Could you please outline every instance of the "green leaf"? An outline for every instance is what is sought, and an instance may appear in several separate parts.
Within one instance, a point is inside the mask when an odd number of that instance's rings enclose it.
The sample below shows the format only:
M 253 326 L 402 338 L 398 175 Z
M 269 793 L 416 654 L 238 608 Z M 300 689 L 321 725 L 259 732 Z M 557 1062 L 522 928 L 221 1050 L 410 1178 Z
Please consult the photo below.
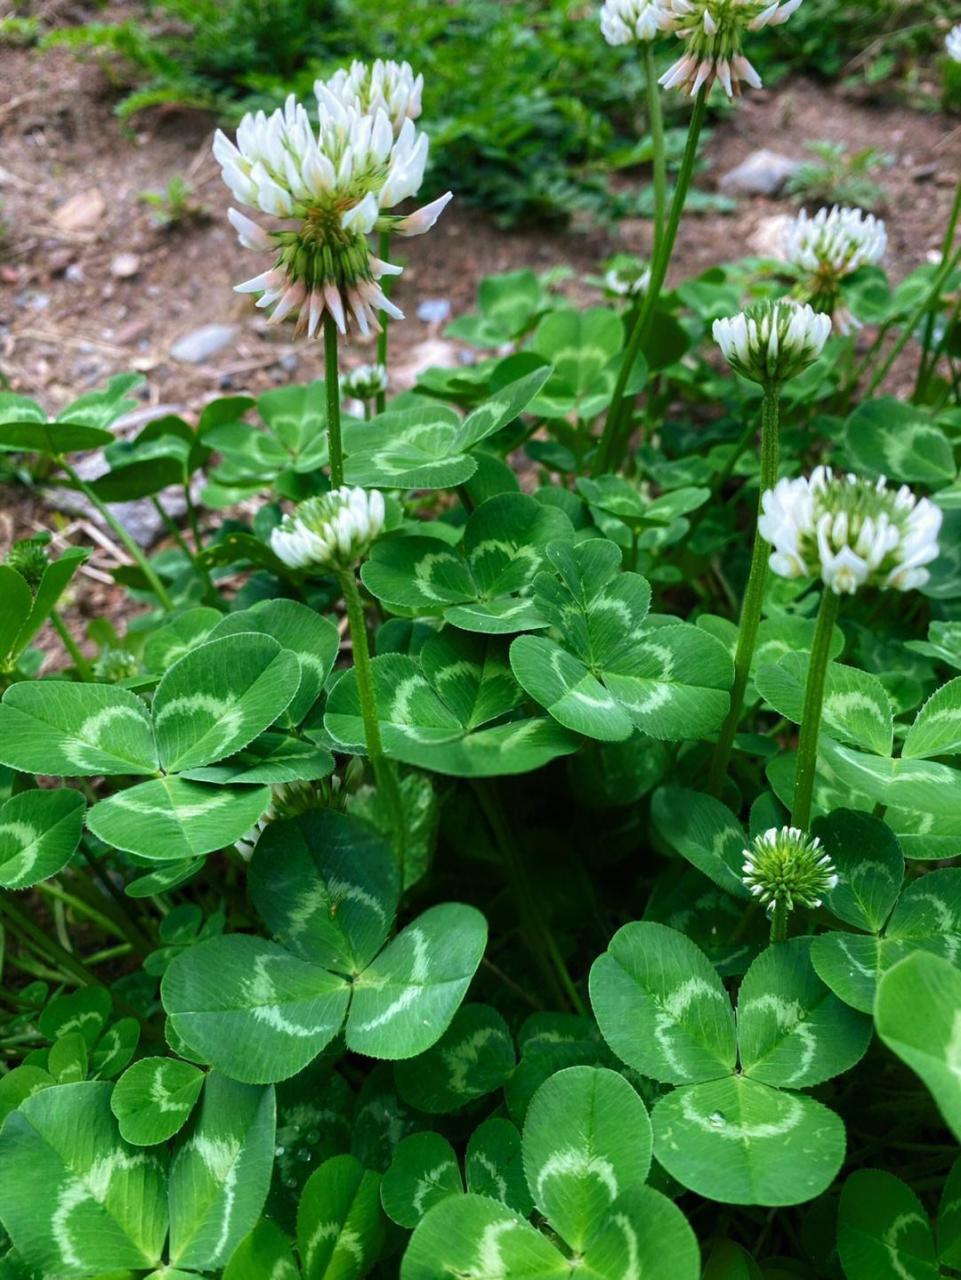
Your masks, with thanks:
M 597 307 L 581 311 L 570 308 L 553 311 L 542 319 L 532 339 L 531 349 L 552 363 L 553 374 L 531 405 L 532 412 L 551 418 L 563 418 L 572 413 L 583 419 L 592 419 L 610 403 L 618 375 L 618 356 L 623 347 L 624 331 L 622 320 L 609 308 Z M 646 372 L 642 361 L 636 370 L 632 390 L 636 393 L 643 388 Z
M 297 1216 L 297 1235 L 305 1280 L 358 1280 L 370 1270 L 380 1251 L 384 1230 L 380 1199 L 381 1176 L 364 1168 L 353 1155 L 340 1155 L 327 1161 L 310 1176 L 302 1195 Z
M 208 764 L 242 749 L 280 716 L 297 692 L 300 679 L 300 664 L 296 657 L 268 635 L 248 633 L 208 641 L 194 649 L 168 669 L 158 685 L 152 708 L 160 759 L 165 771 L 178 771 Z
M 736 1055 L 734 1013 L 717 973 L 702 952 L 682 934 L 657 923 L 626 924 L 613 937 L 606 952 L 595 961 L 590 974 L 590 998 L 603 1037 L 623 1062 L 653 1079 L 671 1083 L 712 1079 L 733 1069 Z
M 0 886 L 9 889 L 24 889 L 57 874 L 67 865 L 78 845 L 83 826 L 84 802 L 82 794 L 65 788 L 54 790 L 32 790 L 19 793 L 0 805 Z
M 86 1079 L 88 1070 L 88 1053 L 84 1038 L 78 1030 L 62 1036 L 51 1046 L 47 1058 L 47 1069 L 56 1082 L 62 1084 L 79 1082 Z
M 150 1146 L 166 1141 L 181 1129 L 188 1119 L 204 1083 L 204 1074 L 191 1064 L 171 1058 L 149 1057 L 140 1060 L 125 1071 L 116 1084 L 111 1099 L 111 1109 L 118 1122 L 121 1135 L 126 1141 L 138 1146 Z
M 370 593 L 398 611 L 414 611 L 422 615 L 441 614 L 448 622 L 465 630 L 489 634 L 510 634 L 547 625 L 528 596 L 528 588 L 545 561 L 545 548 L 554 541 L 573 538 L 573 527 L 564 513 L 517 492 L 495 496 L 484 502 L 469 516 L 459 548 L 453 548 L 430 536 L 395 537 L 378 542 L 360 574 Z
M 115 438 L 110 431 L 80 423 L 42 422 L 30 420 L 0 422 L 0 449 L 38 453 L 52 458 L 69 453 L 94 449 L 112 442 Z
M 225 1075 L 247 1083 L 267 1083 L 285 1079 L 305 1067 L 333 1039 L 341 1028 L 349 999 L 349 987 L 344 980 L 299 959 L 269 941 L 245 935 L 235 934 L 200 942 L 174 958 L 164 974 L 161 989 L 163 1003 L 175 1031 L 195 1051 Z
M 803 1095 L 781 1091 L 743 1076 L 730 1077 L 680 1087 L 658 1101 L 652 1114 L 656 1159 L 674 1178 L 699 1195 L 724 1203 L 774 1206 L 798 1204 L 820 1195 L 832 1183 L 844 1159 L 845 1137 L 842 1121 L 824 1106 Z
M 389 935 L 400 893 L 396 863 L 391 845 L 363 821 L 328 809 L 270 823 L 258 842 L 249 869 L 249 892 L 253 903 L 275 937 L 300 958 L 345 974 L 360 973 L 373 960 Z
M 416 1058 L 397 1063 L 395 1074 L 398 1090 L 404 1100 L 419 1110 L 431 1114 L 441 1114 L 457 1110 L 464 1105 L 501 1087 L 511 1074 L 516 1064 L 513 1042 L 506 1021 L 494 1008 L 479 1004 L 465 1004 L 458 1010 L 446 1032 L 434 1046 Z
M 907 758 L 923 758 L 936 756 L 961 754 L 961 677 L 957 677 L 944 685 L 931 696 L 920 710 L 905 738 L 901 754 Z
M 413 1229 L 432 1206 L 448 1196 L 462 1194 L 463 1188 L 460 1170 L 455 1153 L 449 1142 L 439 1134 L 427 1131 L 410 1135 L 399 1143 L 392 1162 L 383 1179 L 381 1193 L 383 1208 L 392 1221 L 405 1228 Z
M 738 1042 L 742 1069 L 750 1078 L 774 1085 L 795 1088 L 812 1086 L 850 1069 L 865 1054 L 872 1035 L 871 1020 L 840 1001 L 818 977 L 810 961 L 810 939 L 798 938 L 770 946 L 752 963 L 740 987 L 737 1010 Z
M 823 713 L 823 731 L 832 737 L 857 746 L 863 746 L 883 757 L 891 754 L 893 739 L 893 718 L 891 701 L 881 681 L 875 675 L 833 662 L 828 665 Z M 759 667 L 755 679 L 758 693 L 782 716 L 796 724 L 801 723 L 809 657 L 806 653 L 789 653 L 776 664 Z
M 468 1143 L 465 1162 L 468 1191 L 499 1201 L 526 1217 L 533 1211 L 533 1203 L 524 1177 L 521 1147 L 521 1136 L 516 1126 L 506 1119 L 493 1115 L 475 1130 Z
M 841 783 L 866 795 L 873 801 L 892 808 L 923 813 L 936 818 L 956 819 L 961 806 L 961 772 L 940 763 L 916 759 L 887 759 L 866 755 L 833 742 L 829 739 L 822 739 L 821 752 Z
M 237 1246 L 223 1274 L 223 1280 L 271 1280 L 301 1280 L 301 1274 L 295 1263 L 290 1243 L 283 1231 L 272 1220 L 264 1219 Z
M 207 1270 L 224 1264 L 242 1238 L 253 1228 L 262 1210 L 270 1182 L 275 1144 L 275 1102 L 273 1089 L 239 1084 L 213 1073 L 206 1078 L 200 1109 L 188 1139 L 180 1146 L 171 1164 L 169 1178 L 170 1226 L 169 1258 L 173 1265 Z
M 143 783 L 117 793 L 95 804 L 87 814 L 87 827 L 104 842 L 150 860 L 173 861 L 196 857 L 234 843 L 247 833 L 265 812 L 270 802 L 270 792 L 268 787 L 220 787 L 184 780 L 174 776 Z
M 416 1228 L 402 1262 L 399 1280 L 437 1280 L 438 1276 L 508 1277 L 512 1280 L 570 1280 L 571 1272 L 567 1259 L 522 1217 L 503 1204 L 477 1195 L 450 1196 L 431 1209 Z
M 227 784 L 269 784 L 273 785 L 318 780 L 328 776 L 334 769 L 333 755 L 326 748 L 282 733 L 266 732 L 255 739 L 244 749 L 220 763 L 185 770 L 183 776 L 191 780 Z
M 0 670 L 6 670 L 12 663 L 16 641 L 33 607 L 33 595 L 25 579 L 14 568 L 0 563 Z
M 828 896 L 828 903 L 832 913 L 854 927 L 878 933 L 888 918 L 901 890 L 904 874 L 904 861 L 898 841 L 885 822 L 870 815 L 851 809 L 839 809 L 814 823 L 814 834 L 818 836 L 838 872 L 838 883 Z
M 652 1188 L 641 1186 L 625 1192 L 619 1197 L 587 1243 L 581 1264 L 572 1271 L 572 1280 L 623 1280 L 626 1276 L 657 1276 L 669 1258 L 671 1280 L 700 1280 L 700 1254 L 696 1236 L 681 1211 L 664 1195 Z
M 961 1157 L 954 1164 L 944 1184 L 937 1214 L 937 1250 L 942 1262 L 947 1266 L 958 1269 L 961 1258 Z
M 158 1266 L 167 1228 L 163 1166 L 152 1154 L 130 1146 L 121 1139 L 109 1105 L 111 1085 L 100 1082 L 85 1082 L 47 1088 L 25 1099 L 5 1123 L 0 1136 L 0 1220 L 27 1264 L 44 1274 L 81 1276 L 118 1268 L 142 1269 Z
M 443 405 L 389 411 L 367 423 L 345 424 L 344 443 L 347 458 L 344 477 L 349 484 L 390 489 L 429 489 L 444 488 L 466 483 L 478 468 L 475 459 L 469 456 L 469 450 L 516 418 L 527 406 L 550 375 L 549 368 L 540 368 L 499 390 L 462 421 L 455 412 Z
M 882 977 L 878 986 L 875 1017 L 879 1036 L 892 1051 L 917 1073 L 930 1092 L 956 1138 L 961 1138 L 961 973 L 953 964 L 935 955 L 918 952 L 897 964 Z
M 103 1030 L 112 1011 L 112 1001 L 109 991 L 102 987 L 86 987 L 78 991 L 52 999 L 40 1013 L 39 1028 L 45 1038 L 52 1041 L 71 1031 L 78 1030 L 82 1032 L 88 1047 L 92 1048 Z
M 198 607 L 187 610 L 173 618 L 148 636 L 144 648 L 144 663 L 148 670 L 159 674 L 207 640 L 224 615 L 218 610 L 206 607 Z
M 881 1170 L 861 1169 L 848 1176 L 841 1193 L 838 1216 L 837 1241 L 838 1253 L 848 1280 L 939 1280 L 940 1274 L 931 1227 L 920 1202 L 908 1186 L 898 1178 Z
M 372 665 L 382 739 L 386 754 L 404 763 L 447 775 L 466 777 L 496 776 L 528 772 L 576 749 L 577 740 L 545 718 L 514 718 L 492 725 L 491 720 L 511 714 L 521 695 L 493 641 L 447 630 L 425 644 L 419 660 L 400 654 L 385 654 L 373 660 Z M 340 678 L 329 695 L 324 724 L 336 747 L 357 753 L 365 752 L 365 734 L 355 670 L 351 669 Z
M 567 1244 L 579 1254 L 621 1194 L 642 1188 L 650 1168 L 652 1143 L 651 1126 L 645 1106 L 631 1085 L 618 1072 L 578 1065 L 556 1073 L 539 1088 L 528 1109 L 522 1140 L 524 1169 L 531 1195 L 536 1205 Z
M 750 1254 L 741 1246 L 729 1240 L 719 1240 L 714 1245 L 705 1265 L 702 1280 L 764 1280 L 763 1274 Z
M 348 1049 L 369 1056 L 394 1060 L 413 1057 L 431 1047 L 447 1029 L 482 958 L 487 938 L 487 923 L 479 911 L 464 904 L 450 903 L 431 907 L 399 933 L 355 983 L 346 1032 Z
M 67 776 L 122 775 L 152 775 L 159 769 L 151 722 L 145 705 L 135 694 L 113 685 L 73 684 L 61 680 L 16 683 L 7 690 L 0 705 L 0 762 L 23 772 Z
M 81 548 L 68 548 L 59 558 L 46 566 L 35 594 L 30 611 L 17 636 L 13 649 L 13 656 L 18 657 L 47 620 L 56 604 L 79 568 L 88 559 L 89 551 Z M 0 642 L 0 656 L 4 650 Z
M 901 481 L 939 486 L 953 480 L 957 473 L 952 447 L 943 432 L 933 425 L 928 410 L 890 397 L 864 402 L 848 418 L 845 430 L 847 450 L 858 469 L 875 476 L 885 476 Z
M 748 844 L 741 825 L 727 807 L 712 797 L 683 788 L 663 787 L 654 792 L 651 803 L 652 820 L 662 839 L 722 888 L 736 897 L 745 898 L 751 896 L 742 881 L 744 854 Z
M 340 647 L 339 633 L 335 624 L 305 605 L 293 600 L 272 599 L 263 601 L 249 609 L 227 615 L 214 629 L 211 640 L 243 632 L 254 632 L 269 635 L 286 650 L 294 653 L 300 665 L 300 683 L 283 717 L 285 723 L 295 725 L 300 723 L 316 702 L 332 669 Z

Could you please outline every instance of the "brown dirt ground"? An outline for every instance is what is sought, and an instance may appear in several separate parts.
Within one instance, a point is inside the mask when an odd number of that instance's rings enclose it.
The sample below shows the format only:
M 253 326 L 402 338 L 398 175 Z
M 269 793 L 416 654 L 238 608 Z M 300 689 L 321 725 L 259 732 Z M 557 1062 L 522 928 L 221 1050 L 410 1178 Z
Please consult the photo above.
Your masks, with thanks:
M 288 332 L 267 329 L 248 299 L 232 293 L 231 285 L 260 269 L 237 243 L 224 215 L 227 202 L 210 149 L 212 120 L 194 113 L 155 111 L 124 125 L 113 113 L 114 98 L 101 70 L 66 53 L 0 47 L 0 199 L 7 238 L 0 250 L 0 367 L 14 390 L 38 397 L 51 412 L 115 372 L 134 368 L 146 374 L 148 401 L 191 411 L 225 389 L 257 391 L 281 382 L 305 380 L 322 372 L 319 343 L 291 345 Z M 961 162 L 961 130 L 956 121 L 895 106 L 868 105 L 821 86 L 799 82 L 749 95 L 714 131 L 699 182 L 705 189 L 754 150 L 766 146 L 800 158 L 809 139 L 842 141 L 853 151 L 871 145 L 891 154 L 892 164 L 880 173 L 890 238 L 888 269 L 896 281 L 938 249 Z M 432 234 L 404 244 L 407 266 L 394 295 L 410 318 L 392 330 L 392 358 L 408 371 L 457 356 L 438 331 L 415 318 L 422 299 L 448 299 L 454 316 L 471 308 L 482 276 L 527 265 L 539 270 L 565 264 L 580 276 L 616 250 L 646 252 L 650 224 L 630 219 L 613 233 L 589 227 L 552 235 L 539 229 L 500 232 L 476 210 L 457 207 L 456 200 Z M 755 198 L 740 200 L 735 214 L 688 217 L 681 228 L 673 270 L 675 279 L 759 249 L 771 218 L 796 208 L 792 201 Z M 139 193 L 161 188 L 177 174 L 186 174 L 211 215 L 201 222 L 168 230 L 156 229 Z M 239 336 L 206 365 L 177 364 L 169 348 L 180 335 L 208 322 L 236 322 Z M 10 536 L 25 536 L 48 517 L 37 496 L 6 492 L 0 505 L 0 552 Z M 70 197 L 95 190 L 102 193 L 105 211 L 91 229 L 69 233 L 58 229 L 53 216 Z M 112 591 L 105 582 L 84 578 L 83 607 L 89 617 L 110 608 Z M 131 278 L 115 279 L 110 266 L 118 253 L 135 254 L 140 266 Z M 590 297 L 590 288 L 575 278 L 568 287 L 575 298 Z M 360 347 L 350 358 L 369 359 L 373 353 Z

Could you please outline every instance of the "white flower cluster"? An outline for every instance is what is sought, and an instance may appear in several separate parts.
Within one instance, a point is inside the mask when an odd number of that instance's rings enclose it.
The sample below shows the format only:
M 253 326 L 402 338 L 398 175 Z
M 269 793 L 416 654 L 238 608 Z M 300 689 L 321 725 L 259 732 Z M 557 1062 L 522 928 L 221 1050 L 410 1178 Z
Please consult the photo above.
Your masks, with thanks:
M 831 317 L 815 312 L 811 307 L 786 300 L 777 300 L 754 307 L 733 317 L 714 320 L 713 335 L 727 361 L 735 371 L 744 377 L 763 385 L 778 384 L 799 375 L 819 357 L 831 332 Z
M 958 24 L 949 32 L 945 40 L 945 48 L 948 55 L 954 62 L 961 63 L 961 24 Z
M 351 568 L 364 556 L 383 528 L 385 519 L 385 497 L 378 491 L 345 486 L 301 502 L 271 533 L 271 549 L 288 567 L 299 570 L 315 569 L 325 571 Z
M 836 888 L 838 877 L 831 859 L 817 837 L 808 837 L 797 827 L 770 828 L 754 839 L 750 849 L 744 850 L 742 882 L 769 910 L 782 903 L 789 911 L 798 905 L 813 909 L 821 906 L 825 894 Z
M 671 16 L 670 29 L 687 44 L 685 52 L 661 78 L 660 83 L 666 88 L 677 88 L 694 96 L 703 87 L 710 87 L 716 79 L 730 98 L 739 93 L 742 82 L 756 88 L 762 84 L 759 74 L 741 51 L 744 33 L 757 31 L 767 26 L 783 24 L 800 6 L 803 0 L 668 0 L 667 6 Z
M 259 293 L 258 307 L 273 307 L 272 322 L 298 312 L 298 330 L 315 337 L 327 311 L 343 334 L 354 324 L 363 336 L 379 328 L 378 310 L 399 319 L 404 316 L 385 296 L 377 281 L 401 270 L 372 256 L 366 237 L 374 230 L 391 230 L 403 235 L 419 235 L 431 228 L 450 199 L 450 193 L 405 218 L 388 212 L 421 188 L 429 145 L 408 116 L 396 131 L 387 110 L 375 101 L 370 111 L 360 110 L 358 93 L 352 80 L 342 99 L 326 85 L 319 97 L 319 124 L 315 130 L 304 107 L 291 94 L 282 110 L 245 115 L 237 130 L 236 146 L 218 129 L 213 148 L 225 182 L 238 201 L 280 221 L 265 228 L 234 208 L 228 215 L 245 248 L 276 254 L 272 268 L 236 287 L 239 292 Z M 385 71 L 378 82 L 388 87 Z
M 772 571 L 786 579 L 819 574 L 826 587 L 838 594 L 853 594 L 864 585 L 906 591 L 923 586 L 931 577 L 927 567 L 939 554 L 938 538 L 943 518 L 941 509 L 927 498 L 918 499 L 906 485 L 896 490 L 888 489 L 884 478 L 872 483 L 853 475 L 835 476 L 829 468 L 818 466 L 809 478 L 783 479 L 763 495 L 759 532 L 774 549 L 769 561 Z
M 380 363 L 374 364 L 361 364 L 343 374 L 340 380 L 342 392 L 346 395 L 362 401 L 367 401 L 379 395 L 385 394 L 388 388 L 388 373 L 386 367 Z
M 422 110 L 423 75 L 415 76 L 409 63 L 378 59 L 371 65 L 354 60 L 349 69 L 340 69 L 327 79 L 315 82 L 314 90 L 321 110 L 340 104 L 351 108 L 363 115 L 375 115 L 379 110 L 388 116 L 396 136 L 400 134 L 406 120 L 417 120 Z
M 865 266 L 877 264 L 883 257 L 887 246 L 887 235 L 884 221 L 855 208 L 835 206 L 829 210 L 822 209 L 812 217 L 804 210 L 786 226 L 781 248 L 785 260 L 804 277 L 801 288 L 806 299 L 818 310 L 832 315 L 835 328 L 844 335 L 861 324 L 840 301 L 840 286 L 843 279 Z
M 671 30 L 675 21 L 668 0 L 605 0 L 600 13 L 601 31 L 607 43 L 613 46 L 625 45 L 636 40 L 647 42 L 652 41 L 659 32 Z

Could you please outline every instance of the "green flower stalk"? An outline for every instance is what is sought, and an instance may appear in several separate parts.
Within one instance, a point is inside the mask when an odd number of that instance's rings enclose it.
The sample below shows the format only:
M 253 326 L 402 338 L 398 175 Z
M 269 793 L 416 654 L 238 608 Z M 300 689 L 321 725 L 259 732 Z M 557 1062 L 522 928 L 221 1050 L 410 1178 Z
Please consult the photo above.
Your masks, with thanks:
M 755 838 L 750 848 L 744 850 L 742 883 L 766 909 L 772 921 L 771 942 L 778 942 L 786 939 L 788 914 L 798 906 L 814 909 L 820 906 L 824 898 L 838 884 L 838 877 L 832 862 L 818 838 L 809 836 L 797 826 L 772 828 Z
M 709 775 L 709 791 L 720 796 L 742 712 L 760 622 L 769 555 L 761 530 L 763 496 L 777 484 L 779 452 L 779 397 L 781 384 L 799 375 L 818 358 L 831 332 L 831 319 L 787 300 L 763 303 L 731 318 L 717 320 L 712 331 L 724 356 L 735 372 L 763 387 L 759 510 L 750 568 L 739 625 L 730 708 L 718 738 Z

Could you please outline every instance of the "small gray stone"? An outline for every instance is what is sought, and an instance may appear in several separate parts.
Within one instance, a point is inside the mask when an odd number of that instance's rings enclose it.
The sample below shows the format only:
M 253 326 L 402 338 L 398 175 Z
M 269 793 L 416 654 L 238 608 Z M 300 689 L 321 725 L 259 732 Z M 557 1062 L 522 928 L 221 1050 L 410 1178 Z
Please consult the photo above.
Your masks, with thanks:
M 451 313 L 451 302 L 447 299 L 425 299 L 417 307 L 417 318 L 426 324 L 440 324 L 447 320 Z
M 124 279 L 136 276 L 140 270 L 141 260 L 137 254 L 130 252 L 123 252 L 114 256 L 110 265 L 111 274 L 116 278 Z
M 753 195 L 776 196 L 788 180 L 803 163 L 767 149 L 761 149 L 752 153 L 740 164 L 722 176 L 718 184 L 721 191 L 734 195 Z
M 181 363 L 200 364 L 222 351 L 235 337 L 237 330 L 236 326 L 213 323 L 200 327 L 181 336 L 170 349 L 171 357 Z

